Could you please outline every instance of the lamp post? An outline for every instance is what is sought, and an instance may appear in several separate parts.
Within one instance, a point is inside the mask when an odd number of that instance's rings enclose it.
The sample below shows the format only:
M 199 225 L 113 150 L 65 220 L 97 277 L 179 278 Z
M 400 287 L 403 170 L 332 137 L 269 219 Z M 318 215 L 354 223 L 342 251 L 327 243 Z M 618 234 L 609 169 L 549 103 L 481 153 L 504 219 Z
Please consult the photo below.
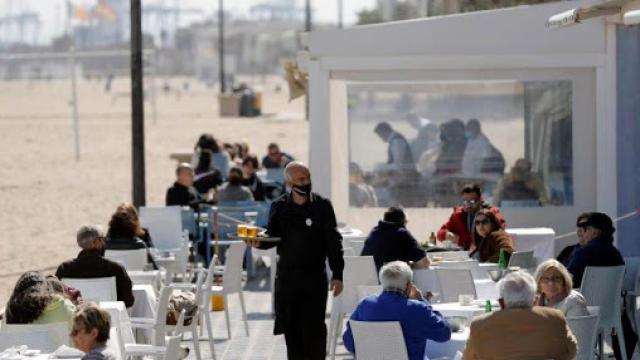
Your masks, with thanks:
M 225 94 L 226 90 L 225 67 L 224 58 L 225 49 L 224 51 L 224 0 L 219 0 L 218 19 L 218 24 L 219 28 L 218 30 L 218 34 L 219 66 L 220 90 L 220 94 Z
M 131 79 L 132 119 L 132 167 L 133 203 L 135 207 L 146 206 L 145 184 L 144 129 L 144 104 L 143 81 L 143 58 L 142 17 L 141 0 L 131 0 L 130 5 L 131 9 L 130 13 L 131 21 Z

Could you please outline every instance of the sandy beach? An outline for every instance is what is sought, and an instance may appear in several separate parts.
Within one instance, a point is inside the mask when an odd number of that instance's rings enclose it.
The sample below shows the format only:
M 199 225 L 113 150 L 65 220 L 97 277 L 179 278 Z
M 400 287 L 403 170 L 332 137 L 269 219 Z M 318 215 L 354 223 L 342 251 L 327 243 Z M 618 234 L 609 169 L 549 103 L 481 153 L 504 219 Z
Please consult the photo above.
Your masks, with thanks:
M 100 224 L 106 229 L 110 215 L 119 203 L 131 200 L 131 149 L 129 81 L 118 77 L 111 92 L 106 94 L 103 82 L 82 80 L 78 83 L 79 105 L 80 161 L 75 161 L 69 80 L 32 82 L 22 81 L 0 83 L 0 200 L 0 288 L 0 307 L 4 306 L 19 274 L 28 270 L 40 270 L 53 273 L 59 262 L 76 256 L 75 232 L 82 224 Z M 289 103 L 285 82 L 271 77 L 263 87 L 263 116 L 255 118 L 219 118 L 216 98 L 217 91 L 199 84 L 194 79 L 168 79 L 173 89 L 177 87 L 182 91 L 157 92 L 157 116 L 154 123 L 150 97 L 146 103 L 146 169 L 147 205 L 163 206 L 166 188 L 174 181 L 175 161 L 168 157 L 174 151 L 191 149 L 201 133 L 210 132 L 223 141 L 248 141 L 252 152 L 262 158 L 269 142 L 277 141 L 283 150 L 304 161 L 308 160 L 308 124 L 304 119 L 304 100 L 300 99 Z M 187 80 L 190 86 L 188 92 L 182 89 Z M 280 84 L 282 91 L 275 91 L 275 84 Z M 159 88 L 165 80 L 158 80 Z

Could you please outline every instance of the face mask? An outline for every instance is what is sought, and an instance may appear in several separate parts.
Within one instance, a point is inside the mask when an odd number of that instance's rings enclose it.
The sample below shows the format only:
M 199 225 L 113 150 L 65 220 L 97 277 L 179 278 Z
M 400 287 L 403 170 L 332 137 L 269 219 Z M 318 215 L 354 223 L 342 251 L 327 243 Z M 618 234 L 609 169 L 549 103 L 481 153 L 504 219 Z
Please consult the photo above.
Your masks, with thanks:
M 308 196 L 311 192 L 312 187 L 311 183 L 308 184 L 299 186 L 297 185 L 292 186 L 292 190 L 298 194 L 304 196 Z

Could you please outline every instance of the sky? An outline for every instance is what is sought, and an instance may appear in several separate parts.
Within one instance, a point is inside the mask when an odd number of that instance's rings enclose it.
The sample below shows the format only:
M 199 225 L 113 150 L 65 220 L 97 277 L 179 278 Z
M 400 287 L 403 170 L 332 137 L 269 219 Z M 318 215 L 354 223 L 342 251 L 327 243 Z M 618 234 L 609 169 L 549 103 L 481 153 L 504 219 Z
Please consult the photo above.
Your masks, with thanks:
M 0 17 L 24 11 L 35 11 L 39 13 L 42 24 L 38 43 L 48 43 L 51 38 L 64 32 L 66 0 L 0 0 Z M 218 9 L 218 0 L 142 0 L 144 4 L 160 4 L 164 3 L 168 6 L 179 6 L 185 8 L 202 10 L 205 15 L 188 15 L 182 16 L 181 25 L 186 25 L 190 22 L 201 20 L 203 16 L 212 16 Z M 337 23 L 337 8 L 338 0 L 310 0 L 314 11 L 314 22 Z M 363 8 L 371 9 L 375 6 L 376 0 L 343 0 L 344 14 L 344 20 L 346 25 L 353 23 L 356 18 L 356 13 Z M 268 1 L 271 2 L 279 0 L 225 0 L 225 9 L 237 16 L 247 16 L 250 8 L 254 5 Z M 71 0 L 75 3 L 90 3 L 96 0 Z M 304 0 L 294 0 L 299 7 L 304 6 Z

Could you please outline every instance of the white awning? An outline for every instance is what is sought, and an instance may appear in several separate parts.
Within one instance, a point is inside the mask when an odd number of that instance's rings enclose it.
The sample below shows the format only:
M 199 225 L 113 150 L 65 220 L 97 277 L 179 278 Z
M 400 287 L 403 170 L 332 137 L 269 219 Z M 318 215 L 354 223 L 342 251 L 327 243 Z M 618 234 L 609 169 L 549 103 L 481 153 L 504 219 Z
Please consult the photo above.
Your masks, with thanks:
M 631 25 L 640 23 L 640 0 L 611 0 L 600 4 L 575 8 L 552 16 L 546 21 L 546 26 L 555 28 L 565 26 L 572 25 L 591 18 L 613 15 L 620 15 L 622 24 Z

